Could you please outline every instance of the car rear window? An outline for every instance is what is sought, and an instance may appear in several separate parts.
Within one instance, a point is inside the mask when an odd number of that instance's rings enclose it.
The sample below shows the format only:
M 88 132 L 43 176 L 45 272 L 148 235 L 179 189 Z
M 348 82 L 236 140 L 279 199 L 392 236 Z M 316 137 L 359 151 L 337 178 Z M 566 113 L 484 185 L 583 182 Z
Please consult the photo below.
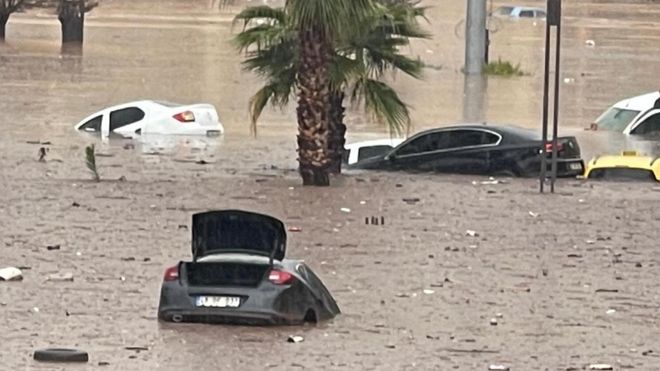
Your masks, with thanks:
M 641 111 L 623 109 L 612 107 L 601 116 L 596 122 L 599 129 L 618 131 L 623 132 L 630 123 Z
M 600 168 L 592 170 L 589 174 L 589 179 L 621 181 L 638 181 L 640 180 L 645 181 L 649 180 L 652 181 L 656 181 L 655 177 L 652 171 L 646 169 L 632 168 Z
M 164 101 L 153 101 L 156 103 L 162 106 L 173 108 L 182 106 L 182 104 L 172 102 Z

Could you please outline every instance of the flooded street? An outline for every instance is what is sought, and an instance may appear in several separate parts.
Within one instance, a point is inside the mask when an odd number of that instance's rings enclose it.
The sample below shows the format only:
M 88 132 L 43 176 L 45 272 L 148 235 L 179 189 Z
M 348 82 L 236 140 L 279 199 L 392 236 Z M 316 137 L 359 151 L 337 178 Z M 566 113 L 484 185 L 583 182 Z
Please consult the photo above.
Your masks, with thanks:
M 506 364 L 513 370 L 578 370 L 594 363 L 609 363 L 617 370 L 660 370 L 660 343 L 656 337 L 659 317 L 657 234 L 660 217 L 660 192 L 651 184 L 559 182 L 557 195 L 539 197 L 534 179 L 511 179 L 506 184 L 484 185 L 480 177 L 352 172 L 333 180 L 332 188 L 302 189 L 296 170 L 294 105 L 283 111 L 268 109 L 261 118 L 258 138 L 250 136 L 247 102 L 261 84 L 254 75 L 241 71 L 241 58 L 232 45 L 232 17 L 247 1 L 222 9 L 211 9 L 214 1 L 107 0 L 87 16 L 83 54 L 61 52 L 58 20 L 44 10 L 12 15 L 8 25 L 6 44 L 0 46 L 0 224 L 0 266 L 23 267 L 23 282 L 0 282 L 0 326 L 6 332 L 0 358 L 2 370 L 205 370 L 310 369 L 379 370 L 384 369 L 487 370 L 490 364 Z M 155 319 L 163 270 L 190 255 L 190 215 L 211 208 L 241 208 L 270 213 L 303 231 L 290 234 L 289 256 L 304 259 L 322 278 L 336 298 L 344 314 L 320 326 L 272 328 L 161 324 Z M 660 89 L 660 4 L 649 2 L 566 2 L 562 57 L 560 133 L 577 136 L 585 158 L 626 148 L 660 155 L 659 142 L 633 139 L 614 133 L 584 131 L 602 111 L 623 98 Z M 513 124 L 540 129 L 542 96 L 544 23 L 529 21 L 501 21 L 492 37 L 491 60 L 501 58 L 519 64 L 528 76 L 467 81 L 462 73 L 464 0 L 426 1 L 433 39 L 414 43 L 410 50 L 428 65 L 423 82 L 398 74 L 393 83 L 412 108 L 414 131 L 471 120 Z M 219 138 L 145 136 L 136 140 L 112 138 L 108 141 L 74 131 L 73 126 L 84 117 L 104 107 L 137 99 L 156 99 L 183 103 L 204 102 L 215 104 L 227 134 Z M 91 354 L 87 366 L 53 366 L 32 361 L 33 349 L 52 346 L 82 348 Z M 347 118 L 350 140 L 388 135 L 383 127 L 368 122 L 362 112 L 351 110 Z M 102 183 L 93 183 L 84 164 L 84 146 L 96 143 Z M 47 275 L 59 272 L 72 272 L 74 282 L 46 282 Z M 38 141 L 50 142 L 46 163 L 37 162 Z M 365 226 L 364 217 L 384 216 L 385 226 Z M 298 345 L 285 342 L 290 333 L 305 337 Z M 421 199 L 414 206 L 401 201 L 408 196 Z M 49 252 L 45 246 L 57 244 L 62 249 Z M 148 347 L 140 352 L 124 349 L 133 346 Z

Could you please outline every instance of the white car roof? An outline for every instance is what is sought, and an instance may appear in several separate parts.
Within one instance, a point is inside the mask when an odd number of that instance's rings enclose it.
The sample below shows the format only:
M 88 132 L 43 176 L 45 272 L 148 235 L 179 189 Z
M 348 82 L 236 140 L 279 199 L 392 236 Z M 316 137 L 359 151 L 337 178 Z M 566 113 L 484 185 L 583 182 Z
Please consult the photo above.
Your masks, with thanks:
M 656 92 L 649 93 L 625 99 L 616 103 L 613 107 L 624 109 L 629 109 L 639 111 L 645 111 L 649 109 L 653 108 L 654 104 L 660 97 L 660 92 L 656 91 Z
M 360 148 L 366 146 L 372 146 L 383 145 L 396 146 L 406 140 L 402 138 L 388 138 L 386 139 L 381 139 L 365 141 L 351 143 L 344 146 L 348 149 Z

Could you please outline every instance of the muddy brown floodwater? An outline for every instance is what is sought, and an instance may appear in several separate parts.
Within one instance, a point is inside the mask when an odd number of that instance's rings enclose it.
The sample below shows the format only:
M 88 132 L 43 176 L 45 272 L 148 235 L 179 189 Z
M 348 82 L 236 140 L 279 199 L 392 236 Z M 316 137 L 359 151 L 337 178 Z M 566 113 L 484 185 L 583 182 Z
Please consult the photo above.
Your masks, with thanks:
M 380 370 L 388 369 L 487 370 L 490 364 L 505 364 L 513 370 L 580 370 L 594 363 L 612 364 L 615 370 L 660 370 L 658 228 L 660 221 L 660 191 L 650 184 L 559 182 L 557 195 L 538 196 L 535 180 L 513 178 L 504 184 L 483 184 L 480 177 L 349 172 L 324 189 L 301 188 L 295 170 L 295 110 L 265 112 L 257 140 L 248 134 L 247 100 L 260 84 L 254 76 L 241 72 L 240 58 L 230 45 L 232 15 L 245 3 L 219 10 L 209 9 L 213 1 L 105 1 L 89 15 L 83 55 L 61 54 L 57 20 L 44 11 L 11 16 L 6 44 L 0 47 L 0 266 L 23 267 L 24 281 L 0 283 L 0 370 L 202 370 L 313 369 Z M 303 231 L 290 234 L 289 256 L 305 259 L 326 282 L 344 312 L 333 321 L 316 326 L 269 328 L 159 324 L 155 318 L 163 268 L 190 257 L 190 219 L 194 211 L 230 207 L 271 213 Z M 606 107 L 624 97 L 658 89 L 660 45 L 660 6 L 657 2 L 567 1 L 563 62 L 561 124 L 563 133 L 578 135 L 586 157 L 633 147 L 657 154 L 657 143 L 582 131 Z M 530 75 L 514 79 L 487 78 L 474 110 L 463 110 L 465 82 L 460 70 L 463 52 L 461 27 L 464 1 L 427 2 L 433 39 L 415 43 L 409 51 L 431 65 L 421 83 L 398 75 L 393 82 L 412 106 L 415 130 L 461 121 L 467 116 L 537 128 L 540 119 L 543 25 L 530 22 L 502 22 L 493 37 L 492 56 L 518 62 Z M 216 105 L 228 133 L 222 139 L 150 137 L 106 142 L 73 132 L 72 126 L 81 118 L 102 107 L 139 98 L 154 98 L 184 102 L 206 101 Z M 30 356 L 36 347 L 77 347 L 91 352 L 89 365 L 63 366 L 35 363 Z M 382 136 L 384 131 L 353 109 L 348 118 L 352 139 Z M 102 183 L 91 183 L 81 154 L 86 144 L 97 143 Z M 51 273 L 73 273 L 74 282 L 46 282 Z M 384 216 L 385 226 L 366 226 L 364 217 Z M 295 345 L 285 342 L 289 334 L 301 334 L 306 340 Z M 46 163 L 36 161 L 39 147 L 49 147 Z M 411 206 L 401 200 L 412 197 L 421 199 Z M 596 48 L 585 47 L 586 39 L 594 39 Z M 149 348 L 139 352 L 124 349 L 133 346 Z M 49 252 L 47 245 L 62 246 Z

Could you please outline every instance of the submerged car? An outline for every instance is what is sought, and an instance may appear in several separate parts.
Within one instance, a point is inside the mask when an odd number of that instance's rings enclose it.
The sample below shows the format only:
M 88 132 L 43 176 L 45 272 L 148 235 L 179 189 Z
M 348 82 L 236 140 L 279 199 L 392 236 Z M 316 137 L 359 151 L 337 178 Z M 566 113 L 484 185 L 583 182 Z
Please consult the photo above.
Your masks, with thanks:
M 503 6 L 495 9 L 491 14 L 491 16 L 499 17 L 512 18 L 546 18 L 547 15 L 545 10 L 541 8 L 530 7 L 522 6 Z
M 179 263 L 165 271 L 157 317 L 162 321 L 175 322 L 211 322 L 255 325 L 276 324 L 296 324 L 321 321 L 335 317 L 340 311 L 335 301 L 323 283 L 305 263 L 299 260 L 285 259 L 286 245 L 286 235 L 284 224 L 279 220 L 270 216 L 239 210 L 222 210 L 194 214 L 192 224 L 192 261 Z
M 360 169 L 396 170 L 511 176 L 534 176 L 539 174 L 541 166 L 541 155 L 547 156 L 549 160 L 552 152 L 552 144 L 548 143 L 546 148 L 542 148 L 541 135 L 535 131 L 511 126 L 471 125 L 461 125 L 427 130 L 413 136 L 383 155 L 359 161 L 350 167 Z M 557 146 L 558 160 L 557 176 L 562 177 L 574 177 L 584 173 L 584 163 L 580 156 L 580 148 L 574 136 L 558 138 Z M 550 170 L 550 161 L 548 161 L 548 170 Z
M 620 155 L 607 155 L 597 157 L 590 161 L 585 171 L 584 177 L 588 179 L 607 180 L 645 180 L 660 181 L 660 157 L 643 156 L 634 151 L 625 151 Z
M 626 99 L 616 103 L 602 114 L 598 118 L 591 126 L 591 130 L 604 130 L 620 132 L 629 135 L 660 135 L 660 92 L 654 92 Z
M 174 103 L 150 100 L 143 100 L 123 104 L 107 108 L 88 116 L 75 126 L 76 130 L 97 133 L 107 136 L 111 133 L 115 133 L 131 137 L 137 134 L 199 135 L 219 135 L 224 133 L 224 129 L 219 120 L 218 114 L 214 106 L 209 104 L 197 104 L 185 105 Z
M 362 160 L 384 154 L 390 151 L 395 147 L 404 141 L 404 139 L 398 138 L 391 138 L 389 139 L 381 139 L 358 142 L 350 143 L 352 144 L 345 145 L 344 157 L 343 159 L 345 163 L 350 165 Z

